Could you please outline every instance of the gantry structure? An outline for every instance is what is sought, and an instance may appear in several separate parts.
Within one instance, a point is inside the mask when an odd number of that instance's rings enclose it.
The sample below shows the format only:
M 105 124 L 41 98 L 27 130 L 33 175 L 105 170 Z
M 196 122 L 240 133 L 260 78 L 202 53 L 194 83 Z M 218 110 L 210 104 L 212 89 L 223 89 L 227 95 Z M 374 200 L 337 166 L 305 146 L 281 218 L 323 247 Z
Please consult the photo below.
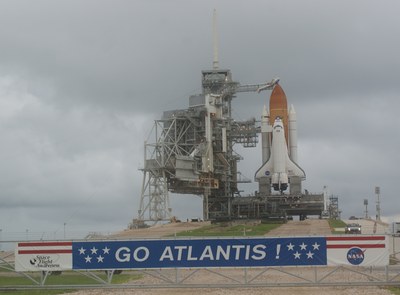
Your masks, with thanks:
M 229 217 L 233 215 L 232 206 L 232 201 L 239 193 L 238 184 L 251 181 L 243 178 L 237 168 L 237 164 L 241 157 L 233 150 L 234 144 L 241 144 L 245 147 L 255 147 L 258 141 L 259 125 L 255 118 L 244 121 L 237 121 L 232 118 L 232 101 L 237 92 L 253 92 L 272 89 L 274 85 L 274 81 L 262 84 L 241 85 L 232 80 L 231 70 L 214 69 L 202 72 L 202 93 L 189 97 L 189 107 L 185 109 L 164 111 L 162 119 L 155 121 L 152 131 L 152 141 L 144 144 L 145 155 L 143 171 L 143 179 L 138 220 L 143 221 L 155 221 L 168 220 L 172 217 L 169 202 L 169 193 L 190 194 L 203 196 L 203 216 L 205 220 Z

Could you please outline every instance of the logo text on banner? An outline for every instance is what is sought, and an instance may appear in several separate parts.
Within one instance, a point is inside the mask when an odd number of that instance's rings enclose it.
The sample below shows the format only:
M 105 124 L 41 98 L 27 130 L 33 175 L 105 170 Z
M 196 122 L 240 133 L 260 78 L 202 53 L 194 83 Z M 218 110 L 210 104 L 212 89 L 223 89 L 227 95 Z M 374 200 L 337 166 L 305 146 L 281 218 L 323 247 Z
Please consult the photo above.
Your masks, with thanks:
M 48 241 L 44 242 L 24 242 L 18 243 L 15 252 L 15 267 L 16 271 L 41 271 L 46 270 L 51 271 L 64 270 L 68 270 L 72 269 L 72 242 L 51 242 Z

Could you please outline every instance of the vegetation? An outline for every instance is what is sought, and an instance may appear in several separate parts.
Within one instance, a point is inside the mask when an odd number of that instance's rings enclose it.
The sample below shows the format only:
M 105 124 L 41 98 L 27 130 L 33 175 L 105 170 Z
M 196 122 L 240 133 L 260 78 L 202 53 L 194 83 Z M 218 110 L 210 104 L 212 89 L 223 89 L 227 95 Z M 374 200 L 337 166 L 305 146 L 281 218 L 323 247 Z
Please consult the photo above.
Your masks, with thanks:
M 31 290 L 23 290 L 1 291 L 1 294 L 4 295 L 42 295 L 42 294 L 46 295 L 61 294 L 65 294 L 77 291 L 75 290 L 45 290 L 41 289 L 39 290 L 35 290 L 29 289 Z
M 389 287 L 387 288 L 392 294 L 399 295 L 400 295 L 400 288 L 398 287 Z
M 230 226 L 230 223 L 220 223 L 218 224 L 214 224 L 207 226 L 202 227 L 197 229 L 184 232 L 177 233 L 177 236 L 183 236 L 187 237 L 194 236 L 253 236 L 261 236 L 265 234 L 271 230 L 276 228 L 282 225 L 277 223 L 271 224 L 241 224 Z
M 329 219 L 328 221 L 330 226 L 335 228 L 336 226 L 336 228 L 345 227 L 346 225 L 346 223 L 341 220 L 337 219 Z
M 57 290 L 35 289 L 23 290 L 13 291 L 15 290 L 6 291 L 1 289 L 2 286 L 29 286 L 34 285 L 32 281 L 25 277 L 17 275 L 0 276 L 0 292 L 2 295 L 5 294 L 27 295 L 34 294 L 50 294 L 48 295 L 57 294 L 63 294 L 72 292 L 76 290 L 63 289 Z M 100 284 L 93 279 L 83 275 L 73 272 L 64 272 L 60 275 L 54 276 L 49 276 L 46 281 L 46 286 L 51 285 L 79 285 Z M 120 284 L 124 283 L 141 278 L 142 275 L 132 272 L 124 274 L 116 275 L 113 276 L 112 284 Z M 106 274 L 103 272 L 97 272 L 96 275 L 102 279 L 106 281 Z M 37 280 L 41 279 L 40 278 L 40 273 L 31 273 L 32 277 Z
M 345 228 L 346 224 L 346 223 L 341 220 L 333 219 L 328 219 L 328 222 L 331 229 L 331 232 L 334 234 L 344 234 L 344 230 L 342 231 L 337 231 L 334 229 L 339 228 Z

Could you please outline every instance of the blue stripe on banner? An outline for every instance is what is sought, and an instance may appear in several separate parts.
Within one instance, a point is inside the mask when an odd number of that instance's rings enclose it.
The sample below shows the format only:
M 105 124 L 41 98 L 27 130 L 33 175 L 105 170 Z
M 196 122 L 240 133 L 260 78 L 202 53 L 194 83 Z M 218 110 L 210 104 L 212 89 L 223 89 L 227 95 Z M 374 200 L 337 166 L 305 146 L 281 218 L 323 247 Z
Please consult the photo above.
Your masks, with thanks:
M 222 267 L 242 267 L 327 265 L 327 258 L 326 237 L 299 237 L 297 238 L 273 238 L 223 239 L 155 240 L 119 241 L 73 242 L 73 269 L 130 269 L 173 268 Z

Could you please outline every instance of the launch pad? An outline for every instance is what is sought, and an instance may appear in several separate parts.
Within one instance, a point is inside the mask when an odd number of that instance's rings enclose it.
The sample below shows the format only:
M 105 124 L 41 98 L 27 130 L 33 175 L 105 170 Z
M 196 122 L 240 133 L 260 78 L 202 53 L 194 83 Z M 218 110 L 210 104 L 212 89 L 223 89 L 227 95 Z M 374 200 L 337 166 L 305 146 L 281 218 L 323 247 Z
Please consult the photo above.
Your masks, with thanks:
M 298 195 L 286 195 L 282 196 L 278 195 L 263 196 L 255 196 L 239 198 L 235 198 L 233 201 L 234 214 L 234 218 L 243 219 L 265 219 L 269 220 L 284 219 L 290 219 L 294 216 L 298 216 L 299 220 L 303 220 L 309 216 L 321 216 L 324 208 L 323 201 L 323 195 L 319 194 L 302 194 Z
M 326 202 L 323 194 L 310 194 L 302 192 L 301 183 L 305 178 L 305 173 L 298 164 L 297 155 L 297 129 L 296 114 L 292 105 L 288 110 L 285 94 L 276 77 L 267 83 L 244 85 L 234 81 L 230 70 L 219 68 L 217 47 L 214 40 L 214 58 L 212 70 L 202 71 L 202 94 L 190 96 L 188 108 L 176 110 L 164 111 L 162 119 L 155 121 L 152 131 L 152 140 L 144 143 L 144 154 L 143 180 L 138 218 L 139 223 L 170 220 L 172 216 L 169 201 L 169 193 L 200 195 L 203 200 L 203 220 L 210 220 L 246 218 L 286 218 L 297 214 L 302 219 L 309 215 L 322 215 Z M 268 112 L 265 105 L 260 121 L 253 118 L 243 121 L 236 121 L 232 115 L 232 100 L 241 92 L 258 92 L 272 90 Z M 262 163 L 252 164 L 259 169 L 254 171 L 256 180 L 259 184 L 259 191 L 252 196 L 242 198 L 238 186 L 242 183 L 248 183 L 252 180 L 244 178 L 238 169 L 238 163 L 242 157 L 234 151 L 234 146 L 240 144 L 246 148 L 254 148 L 258 143 L 260 138 L 262 146 Z

